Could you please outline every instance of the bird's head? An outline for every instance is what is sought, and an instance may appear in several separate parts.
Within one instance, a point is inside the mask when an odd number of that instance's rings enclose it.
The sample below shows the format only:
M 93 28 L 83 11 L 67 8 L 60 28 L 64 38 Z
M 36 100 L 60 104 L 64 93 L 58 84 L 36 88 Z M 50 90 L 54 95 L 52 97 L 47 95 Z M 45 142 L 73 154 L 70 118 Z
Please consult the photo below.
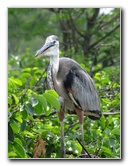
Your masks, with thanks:
M 57 36 L 53 35 L 50 35 L 52 36 L 47 37 L 45 43 L 42 47 L 42 48 L 37 51 L 35 57 L 38 57 L 36 58 L 41 57 L 43 56 L 43 55 L 51 57 L 54 56 L 58 56 L 59 54 L 59 41 Z

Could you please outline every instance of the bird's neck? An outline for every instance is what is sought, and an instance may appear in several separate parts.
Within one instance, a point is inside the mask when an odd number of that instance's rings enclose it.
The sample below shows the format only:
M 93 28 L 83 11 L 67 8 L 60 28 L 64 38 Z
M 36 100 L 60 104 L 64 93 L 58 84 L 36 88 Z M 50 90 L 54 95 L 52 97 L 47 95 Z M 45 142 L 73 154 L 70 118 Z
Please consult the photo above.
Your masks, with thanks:
M 58 52 L 58 56 L 51 56 L 50 59 L 51 73 L 53 84 L 52 82 L 53 86 L 51 86 L 51 90 L 52 89 L 56 90 L 57 87 L 55 86 L 58 84 L 57 75 L 59 68 L 59 54 Z
M 50 63 L 53 67 L 52 70 L 54 71 L 51 71 L 55 74 L 57 74 L 59 67 L 59 53 L 58 56 L 51 56 L 50 59 Z

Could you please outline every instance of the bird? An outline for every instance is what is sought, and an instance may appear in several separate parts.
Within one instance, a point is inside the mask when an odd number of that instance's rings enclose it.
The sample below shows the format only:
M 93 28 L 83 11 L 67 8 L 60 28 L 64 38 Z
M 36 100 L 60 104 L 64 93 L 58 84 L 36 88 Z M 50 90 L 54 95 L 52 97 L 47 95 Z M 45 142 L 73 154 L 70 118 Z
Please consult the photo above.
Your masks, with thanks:
M 58 116 L 60 123 L 61 147 L 61 157 L 65 159 L 65 153 L 66 153 L 65 149 L 64 136 L 64 123 L 63 121 L 65 117 L 65 113 L 72 114 L 77 114 L 80 125 L 81 137 L 82 145 L 85 146 L 84 139 L 84 131 L 83 127 L 84 121 L 84 116 L 88 116 L 90 119 L 95 120 L 99 120 L 101 116 L 99 95 L 98 94 L 96 87 L 93 80 L 87 72 L 74 60 L 70 58 L 66 57 L 60 57 L 59 54 L 59 38 L 55 35 L 51 35 L 46 38 L 44 45 L 36 52 L 35 57 L 37 58 L 45 56 L 50 58 L 50 60 L 49 64 L 47 68 L 47 88 L 55 90 L 58 94 L 58 99 L 61 105 L 60 110 L 58 113 Z M 84 149 L 82 153 L 85 153 Z

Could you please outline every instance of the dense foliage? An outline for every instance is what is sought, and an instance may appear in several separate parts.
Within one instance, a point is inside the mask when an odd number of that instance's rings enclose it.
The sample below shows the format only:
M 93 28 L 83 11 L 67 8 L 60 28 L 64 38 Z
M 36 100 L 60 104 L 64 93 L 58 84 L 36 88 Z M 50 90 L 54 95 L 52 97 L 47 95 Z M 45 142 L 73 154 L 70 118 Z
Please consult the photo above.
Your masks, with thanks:
M 120 9 L 114 9 L 110 14 L 99 14 L 100 9 L 18 9 L 8 8 L 9 38 L 9 49 L 8 72 L 8 158 L 31 158 L 35 157 L 46 158 L 60 158 L 60 127 L 57 112 L 60 108 L 60 105 L 58 101 L 58 94 L 52 90 L 46 90 L 45 86 L 46 72 L 46 67 L 49 61 L 48 59 L 35 59 L 34 55 L 37 49 L 41 47 L 43 34 L 43 42 L 48 35 L 57 34 L 60 38 L 61 47 L 60 56 L 68 56 L 78 61 L 83 68 L 92 75 L 99 93 L 101 104 L 101 110 L 103 114 L 100 120 L 96 121 L 93 121 L 85 117 L 84 125 L 85 147 L 90 154 L 97 156 L 100 158 L 121 158 L 120 139 L 120 58 L 120 33 L 119 29 Z M 65 134 L 66 158 L 79 158 L 81 153 L 82 148 L 76 138 L 80 138 L 78 117 L 66 114 L 64 122 Z

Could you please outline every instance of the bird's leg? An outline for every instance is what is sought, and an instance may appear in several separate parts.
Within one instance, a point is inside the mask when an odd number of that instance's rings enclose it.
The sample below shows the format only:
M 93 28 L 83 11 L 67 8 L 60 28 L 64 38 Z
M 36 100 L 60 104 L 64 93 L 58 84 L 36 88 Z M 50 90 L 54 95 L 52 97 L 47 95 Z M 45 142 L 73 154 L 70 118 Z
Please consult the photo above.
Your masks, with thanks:
M 85 146 L 84 139 L 84 132 L 83 128 L 84 118 L 84 111 L 80 110 L 82 109 L 76 108 L 76 111 L 80 124 L 81 135 L 82 145 Z M 87 156 L 85 155 L 86 153 L 83 148 L 82 150 L 82 155 L 83 153 L 85 158 Z
M 59 113 L 58 111 L 58 116 L 60 121 L 60 125 L 61 139 L 61 157 L 64 158 L 65 157 L 65 153 L 64 140 L 64 125 L 63 124 L 64 114 L 62 110 L 61 109 Z

